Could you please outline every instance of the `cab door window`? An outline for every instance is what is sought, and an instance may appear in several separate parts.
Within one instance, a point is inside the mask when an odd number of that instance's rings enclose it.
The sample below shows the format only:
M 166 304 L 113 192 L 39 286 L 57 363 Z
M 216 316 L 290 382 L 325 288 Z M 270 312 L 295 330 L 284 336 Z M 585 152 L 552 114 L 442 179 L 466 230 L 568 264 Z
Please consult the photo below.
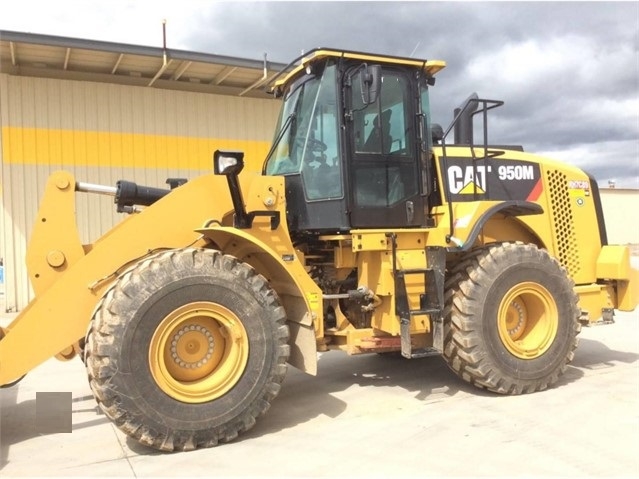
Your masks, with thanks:
M 356 206 L 362 207 L 373 206 L 392 206 L 417 194 L 417 180 L 412 148 L 414 144 L 414 128 L 409 109 L 410 92 L 408 79 L 400 72 L 384 71 L 382 78 L 380 95 L 375 103 L 364 105 L 362 98 L 360 72 L 355 75 L 352 82 L 352 116 L 354 151 L 353 165 L 354 169 L 354 198 Z

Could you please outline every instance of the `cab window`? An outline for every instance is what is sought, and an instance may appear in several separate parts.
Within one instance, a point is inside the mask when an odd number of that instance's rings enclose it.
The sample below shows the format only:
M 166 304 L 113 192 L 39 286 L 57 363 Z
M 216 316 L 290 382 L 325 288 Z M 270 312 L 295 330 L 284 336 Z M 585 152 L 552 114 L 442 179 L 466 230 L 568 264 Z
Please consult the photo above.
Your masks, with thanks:
M 414 129 L 409 110 L 410 94 L 408 79 L 400 72 L 384 71 L 381 81 L 381 91 L 376 102 L 365 106 L 362 99 L 360 71 L 353 77 L 351 93 L 352 117 L 354 149 L 354 193 L 355 201 L 358 206 L 388 206 L 396 204 L 417 193 L 417 181 L 412 149 L 414 142 Z

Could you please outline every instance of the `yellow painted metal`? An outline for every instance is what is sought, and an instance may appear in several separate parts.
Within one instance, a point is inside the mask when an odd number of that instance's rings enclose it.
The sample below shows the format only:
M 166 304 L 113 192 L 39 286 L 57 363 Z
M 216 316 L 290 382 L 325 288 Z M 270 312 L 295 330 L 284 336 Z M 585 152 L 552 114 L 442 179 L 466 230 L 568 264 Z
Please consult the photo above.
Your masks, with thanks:
M 34 229 L 28 253 L 29 276 L 34 279 L 35 299 L 20 313 L 8 327 L 8 333 L 0 343 L 0 384 L 19 376 L 61 351 L 68 355 L 70 347 L 85 335 L 92 312 L 105 290 L 124 268 L 159 248 L 178 248 L 193 244 L 205 244 L 193 230 L 206 221 L 213 210 L 209 205 L 217 205 L 222 211 L 230 206 L 230 202 L 214 198 L 213 192 L 225 185 L 223 179 L 207 176 L 196 179 L 181 187 L 141 213 L 127 218 L 95 243 L 90 253 L 84 256 L 75 225 L 70 225 L 74 210 L 75 180 L 70 174 L 56 173 L 50 177 L 36 224 L 46 224 L 46 229 Z M 63 251 L 66 257 L 64 273 L 50 266 L 46 259 L 52 249 Z M 58 188 L 61 177 L 68 181 L 69 186 L 63 189 Z M 170 217 L 170 227 L 161 227 L 167 223 Z
M 497 320 L 499 336 L 505 348 L 512 354 L 521 359 L 536 359 L 546 352 L 556 337 L 558 328 L 558 311 L 556 303 L 548 290 L 538 283 L 522 282 L 511 288 L 504 296 L 499 304 Z
M 197 231 L 226 253 L 250 264 L 261 274 L 269 280 L 270 285 L 274 288 L 286 310 L 291 339 L 291 352 L 288 363 L 309 374 L 317 374 L 316 351 L 316 338 L 324 336 L 324 328 L 321 290 L 309 275 L 305 266 L 300 260 L 300 256 L 292 243 L 286 222 L 286 202 L 284 192 L 284 178 L 275 176 L 262 176 L 250 173 L 243 187 L 243 192 L 247 211 L 269 210 L 279 212 L 281 221 L 277 229 L 271 229 L 271 220 L 267 217 L 256 217 L 251 228 L 244 230 L 227 225 L 221 226 L 214 223 Z
M 156 383 L 166 394 L 179 401 L 190 403 L 202 403 L 216 399 L 224 395 L 238 382 L 245 370 L 249 354 L 249 344 L 247 332 L 239 319 L 233 312 L 221 305 L 209 302 L 195 302 L 184 305 L 172 312 L 161 321 L 153 335 L 149 350 L 149 368 Z
M 26 262 L 31 284 L 36 295 L 41 294 L 63 275 L 71 265 L 76 263 L 83 257 L 84 253 L 77 230 L 75 214 L 75 183 L 73 177 L 65 172 L 56 172 L 50 176 L 45 189 L 44 198 L 35 221 L 31 238 L 28 243 Z
M 575 287 L 575 291 L 578 295 L 579 299 L 579 303 L 582 313 L 582 318 L 587 318 L 588 322 L 591 323 L 599 321 L 603 315 L 603 309 L 610 309 L 619 307 L 615 302 L 617 296 L 611 283 L 598 284 L 594 283 L 587 285 L 580 285 Z
M 372 328 L 357 329 L 350 327 L 334 337 L 333 349 L 337 349 L 345 351 L 350 355 L 361 354 L 362 352 L 360 348 L 361 343 L 366 341 L 376 333 Z
M 508 151 L 504 158 L 534 162 L 540 162 L 542 193 L 530 200 L 540 205 L 545 214 L 515 217 L 509 217 L 498 213 L 489 218 L 484 215 L 501 201 L 475 201 L 457 202 L 453 204 L 454 234 L 467 248 L 470 235 L 480 220 L 486 219 L 473 246 L 503 241 L 518 241 L 535 244 L 546 249 L 563 263 L 576 284 L 586 285 L 576 287 L 583 308 L 594 312 L 589 315 L 591 322 L 599 319 L 603 308 L 621 304 L 617 296 L 626 298 L 623 306 L 631 309 L 635 308 L 637 292 L 632 281 L 618 280 L 614 286 L 609 283 L 597 287 L 596 282 L 601 276 L 596 270 L 597 257 L 603 249 L 598 234 L 582 235 L 576 232 L 593 230 L 592 220 L 596 217 L 595 205 L 588 189 L 578 190 L 569 185 L 589 183 L 589 178 L 581 171 L 571 166 L 520 152 Z M 370 287 L 383 301 L 372 313 L 372 327 L 392 335 L 399 335 L 399 325 L 395 313 L 391 245 L 386 230 L 352 230 L 351 250 L 356 259 L 358 268 L 358 284 Z M 425 246 L 446 246 L 453 255 L 456 247 L 446 241 L 449 230 L 449 207 L 444 201 L 443 205 L 431 209 L 436 227 L 427 229 L 396 230 L 398 268 L 419 268 L 425 266 L 424 251 Z M 511 350 L 523 357 L 533 356 L 548 347 L 549 340 L 539 337 L 542 327 L 538 325 L 523 344 L 521 339 L 511 341 Z M 420 294 L 424 293 L 424 279 L 419 275 L 409 275 L 406 279 L 410 307 L 418 310 Z M 608 262 L 616 268 L 613 276 L 623 276 L 625 258 L 615 256 L 620 252 L 615 249 L 609 253 L 604 250 L 602 264 Z M 412 317 L 411 331 L 415 336 L 430 331 L 428 317 Z M 522 293 L 522 298 L 530 298 L 533 310 L 539 309 L 544 300 L 544 292 L 535 293 Z M 449 148 L 449 155 L 457 157 L 469 156 L 468 148 Z M 336 253 L 336 266 L 352 265 L 345 261 L 343 251 Z M 345 349 L 353 349 L 353 344 L 341 340 Z M 556 328 L 549 319 L 546 333 Z M 348 323 L 340 322 L 338 314 L 338 328 L 343 329 Z M 597 290 L 589 291 L 589 285 L 595 285 Z M 524 304 L 523 299 L 514 308 Z M 444 174 L 440 171 L 440 182 Z
M 445 61 L 439 60 L 424 60 L 400 57 L 395 57 L 356 52 L 323 49 L 319 49 L 311 52 L 301 60 L 299 65 L 293 69 L 285 76 L 275 82 L 274 86 L 277 87 L 288 83 L 293 78 L 301 73 L 310 64 L 330 57 L 337 58 L 344 58 L 362 61 L 372 63 L 388 64 L 415 67 L 423 70 L 429 74 L 434 75 L 446 66 Z
M 371 315 L 371 325 L 375 330 L 392 335 L 399 335 L 401 326 L 395 313 L 395 279 L 393 275 L 393 258 L 390 239 L 386 237 L 384 230 L 353 230 L 352 250 L 355 256 L 358 275 L 357 286 L 365 286 L 374 292 L 380 301 L 375 306 Z M 426 239 L 429 233 L 426 229 L 406 230 L 395 230 L 397 248 L 395 261 L 397 269 L 410 269 L 423 268 L 427 266 L 425 251 Z M 407 275 L 405 279 L 409 305 L 413 309 L 420 309 L 420 295 L 425 293 L 424 275 Z M 418 334 L 430 332 L 430 321 L 428 316 L 415 316 L 411 324 L 411 334 Z M 349 351 L 353 350 L 352 338 Z
M 497 214 L 485 223 L 474 246 L 501 241 L 520 241 L 534 244 L 546 249 L 562 263 L 577 286 L 582 309 L 589 311 L 589 321 L 596 321 L 601 315 L 601 309 L 613 306 L 625 310 L 633 310 L 639 302 L 639 273 L 630 267 L 628 247 L 602 245 L 594 220 L 597 216 L 594 194 L 589 188 L 590 178 L 578 168 L 547 158 L 509 150 L 500 159 L 505 162 L 513 160 L 534 162 L 540 164 L 541 182 L 541 194 L 531 200 L 543 208 L 544 214 L 510 218 Z M 454 226 L 454 235 L 465 245 L 470 232 L 480 217 L 497 202 L 479 201 L 455 202 L 453 206 Z M 442 205 L 433 209 L 436 228 L 428 234 L 428 245 L 442 244 L 446 240 L 441 235 L 448 232 L 450 218 L 447 204 L 444 197 Z M 467 157 L 471 161 L 469 148 L 451 147 L 446 150 L 450 157 L 460 158 Z M 447 172 L 443 170 L 441 161 L 436 161 L 440 190 L 444 191 Z M 441 148 L 435 147 L 435 157 L 441 157 Z M 589 291 L 590 286 L 608 281 L 601 286 Z M 476 149 L 475 154 L 481 157 L 482 149 Z M 616 280 L 614 287 L 610 287 L 610 280 Z
M 374 251 L 382 251 L 391 250 L 390 241 L 385 234 L 389 231 L 380 231 L 376 230 L 372 231 L 363 231 L 355 230 L 351 232 L 353 237 L 352 246 L 353 252 Z
M 396 241 L 397 249 L 423 249 L 426 245 L 433 246 L 433 239 L 435 242 L 442 241 L 444 237 L 443 231 L 423 228 L 424 229 L 403 229 L 385 230 L 375 229 L 363 230 L 355 229 L 351 231 L 352 239 L 352 248 L 353 252 L 373 251 L 391 251 L 391 239 L 386 235 L 393 233 L 396 237 Z
M 571 193 L 570 182 L 581 184 L 589 180 L 580 170 L 549 160 L 542 159 L 541 169 L 543 186 L 541 195 L 534 201 L 540 205 L 546 214 L 515 217 L 507 217 L 498 213 L 486 220 L 473 246 L 503 241 L 520 241 L 534 244 L 547 249 L 562 262 L 577 285 L 575 289 L 580 298 L 580 306 L 589 313 L 589 321 L 598 321 L 603 309 L 614 307 L 625 310 L 633 310 L 639 299 L 639 280 L 632 279 L 639 273 L 630 268 L 628 252 L 625 246 L 602 246 L 598 235 L 581 235 L 576 232 L 593 230 L 592 219 L 596 217 L 595 205 L 590 196 L 586 196 L 586 190 Z M 357 258 L 359 275 L 357 284 L 369 286 L 384 300 L 375 310 L 372 318 L 372 326 L 393 335 L 400 333 L 395 313 L 391 247 L 386 230 L 352 230 L 352 250 Z M 456 250 L 446 239 L 449 229 L 449 207 L 445 204 L 434 208 L 435 227 L 428 229 L 396 230 L 398 268 L 418 268 L 425 267 L 424 246 L 447 246 L 451 254 Z M 469 201 L 453 203 L 455 235 L 466 247 L 471 232 L 492 206 L 499 205 L 499 201 Z M 418 310 L 420 294 L 424 293 L 424 279 L 419 275 L 409 275 L 406 279 L 410 307 Z M 411 331 L 415 334 L 429 331 L 430 323 L 422 317 L 412 317 Z M 525 351 L 546 347 L 512 342 L 512 350 L 523 356 L 534 354 Z M 557 194 L 563 195 L 565 212 L 559 213 L 559 220 L 553 218 L 553 208 L 557 208 Z M 539 157 L 512 151 L 513 158 L 539 162 Z M 574 230 L 573 237 L 563 240 L 559 237 L 566 234 L 561 228 Z M 452 156 L 468 155 L 468 150 L 453 148 Z M 558 178 L 553 186 L 547 181 L 548 171 Z M 578 248 L 578 253 L 571 251 L 571 247 Z M 551 187 L 560 190 L 550 193 Z
M 334 248 L 335 260 L 335 268 L 354 268 L 356 265 L 356 255 L 352 248 L 351 242 L 349 237 L 349 241 L 340 241 L 338 246 Z
M 535 244 L 540 247 L 544 247 L 536 233 L 530 229 L 529 225 L 523 222 L 521 218 L 515 217 L 504 217 L 503 215 L 497 214 L 488 221 L 482 230 L 478 240 L 482 244 L 486 244 L 498 242 L 506 240 L 511 241 L 518 241 L 528 244 Z
M 596 270 L 597 278 L 604 280 L 616 280 L 616 295 L 614 295 L 614 301 L 615 307 L 623 311 L 633 311 L 639 302 L 639 271 L 631 267 L 630 256 L 630 251 L 627 246 L 617 245 L 606 245 L 602 249 L 597 259 L 596 266 Z
M 622 311 L 633 311 L 639 303 L 639 270 L 632 268 L 629 273 L 628 280 L 617 280 L 617 308 Z
M 251 228 L 246 230 L 234 228 L 230 225 L 221 226 L 214 223 L 207 227 L 197 229 L 197 231 L 214 242 L 222 251 L 250 264 L 266 277 L 280 294 L 303 298 L 308 312 L 305 319 L 288 318 L 294 321 L 310 325 L 313 317 L 322 318 L 321 302 L 311 298 L 321 298 L 321 290 L 308 274 L 304 264 L 300 260 L 291 239 L 286 222 L 286 205 L 284 183 L 284 178 L 275 176 L 262 176 L 250 173 L 251 181 L 247 181 L 242 189 L 247 211 L 269 210 L 280 212 L 280 223 L 276 229 L 271 229 L 271 221 L 269 217 L 256 217 Z
M 208 240 L 196 231 L 212 220 L 220 221 L 231 216 L 232 206 L 230 195 L 219 193 L 228 191 L 226 178 L 212 175 L 201 176 L 173 190 L 163 198 L 138 214 L 132 215 L 97 240 L 86 255 L 77 237 L 76 227 L 69 224 L 73 216 L 75 180 L 69 173 L 50 177 L 42 203 L 47 229 L 34 233 L 28 257 L 31 276 L 36 279 L 36 297 L 6 329 L 7 333 L 0 343 L 0 384 L 4 384 L 22 375 L 63 350 L 68 357 L 69 349 L 84 336 L 93 311 L 105 291 L 121 272 L 156 250 L 209 245 Z M 249 211 L 259 202 L 261 210 L 265 209 L 262 199 L 265 195 L 274 195 L 280 199 L 269 208 L 277 209 L 285 219 L 284 179 L 280 177 L 263 177 L 247 171 L 239 178 L 244 191 L 250 194 Z M 312 289 L 299 289 L 294 281 L 284 278 L 273 277 L 283 289 L 279 294 L 301 299 L 283 302 L 289 318 L 308 318 L 309 323 L 313 321 L 306 292 Z M 274 247 L 275 253 L 264 254 L 253 246 L 245 249 L 245 256 L 271 266 L 279 254 L 279 264 L 284 262 L 279 251 L 294 252 L 283 221 L 275 239 L 281 243 Z M 309 371 L 316 370 L 315 335 L 308 336 L 293 336 L 292 342 L 312 345 L 313 354 L 303 353 L 302 362 Z M 63 275 L 47 262 L 47 257 L 52 250 L 63 252 L 66 258 Z M 243 235 L 258 238 L 270 234 L 269 224 L 256 220 L 255 228 Z M 232 248 L 234 235 L 229 233 L 218 236 L 229 239 L 227 246 Z M 304 267 L 297 263 L 295 276 L 299 278 Z M 273 270 L 276 274 L 291 271 L 288 267 Z M 292 349 L 308 352 L 309 347 L 304 345 Z M 60 189 L 57 185 L 68 182 L 70 186 Z
M 615 245 L 607 245 L 602 247 L 596 262 L 596 272 L 597 278 L 604 279 L 617 279 L 626 280 L 630 279 L 631 266 L 630 265 L 630 251 L 627 246 Z
M 406 233 L 406 239 L 403 234 L 398 235 L 397 241 L 398 249 L 396 255 L 396 268 L 401 269 L 419 269 L 428 267 L 424 246 L 418 247 L 421 243 L 417 243 L 410 233 Z M 425 277 L 421 274 L 405 275 L 405 283 L 410 309 L 420 309 L 420 296 L 426 292 Z M 393 293 L 389 303 L 389 308 L 386 314 L 382 315 L 379 322 L 374 322 L 373 326 L 387 333 L 396 335 L 400 334 L 400 325 L 395 313 L 395 297 Z M 413 335 L 431 331 L 429 316 L 421 315 L 412 318 L 410 329 Z M 392 273 L 392 254 L 385 254 L 381 260 L 387 273 L 385 277 L 388 282 L 386 288 L 394 293 L 394 280 Z M 404 245 L 407 249 L 400 249 Z
M 514 223 L 511 219 L 506 222 L 508 229 L 501 231 L 495 227 L 498 223 L 487 224 L 484 237 L 489 241 L 507 241 L 532 239 L 534 243 L 546 249 L 566 267 L 576 284 L 589 284 L 597 281 L 596 266 L 597 259 L 602 246 L 597 230 L 597 225 L 592 223 L 596 216 L 596 206 L 590 189 L 579 189 L 570 185 L 590 185 L 590 179 L 584 172 L 574 166 L 562 163 L 552 159 L 509 149 L 500 157 L 500 161 L 526 161 L 539 164 L 542 183 L 542 190 L 538 197 L 532 201 L 541 206 L 545 214 L 518 217 Z M 465 242 L 480 213 L 497 202 L 454 202 L 455 231 L 453 235 Z M 444 205 L 436 207 L 436 218 L 438 227 L 448 228 L 449 218 L 447 205 L 444 198 Z M 450 157 L 465 158 L 472 162 L 469 148 L 449 147 L 446 152 Z M 447 172 L 442 170 L 442 161 L 436 161 L 440 189 L 444 191 Z M 435 156 L 439 158 L 442 154 L 441 148 L 435 147 Z M 482 149 L 475 148 L 475 154 L 481 157 Z M 587 230 L 590 234 L 576 234 Z M 519 233 L 514 230 L 519 227 L 523 228 Z
M 316 340 L 324 335 L 324 329 L 322 303 L 322 292 L 306 271 L 294 249 L 284 225 L 276 230 L 271 230 L 269 226 L 263 224 L 261 218 L 256 218 L 254 226 L 251 230 L 242 230 L 231 227 L 213 226 L 197 230 L 222 250 L 252 265 L 257 271 L 268 279 L 270 285 L 277 293 L 287 313 L 287 321 L 290 332 L 290 349 L 289 363 L 301 370 L 313 375 L 317 373 Z

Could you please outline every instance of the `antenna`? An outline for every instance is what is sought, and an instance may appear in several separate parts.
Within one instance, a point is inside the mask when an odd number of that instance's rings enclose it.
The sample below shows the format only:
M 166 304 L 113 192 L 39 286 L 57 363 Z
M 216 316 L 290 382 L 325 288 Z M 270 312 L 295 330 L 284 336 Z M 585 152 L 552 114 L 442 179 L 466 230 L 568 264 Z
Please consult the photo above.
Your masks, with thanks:
M 166 53 L 167 46 L 166 45 L 166 25 L 167 21 L 168 20 L 164 19 L 162 21 L 162 25 L 163 43 L 163 49 Z
M 166 23 L 167 23 L 166 19 L 162 19 L 163 42 L 162 65 L 159 70 L 148 84 L 149 87 L 153 85 L 158 78 L 162 75 L 171 62 L 173 60 L 168 60 L 167 50 L 166 43 Z
M 416 51 L 419 46 L 420 46 L 421 42 L 422 41 L 418 41 L 411 53 L 410 53 L 409 57 L 411 57 L 412 58 Z

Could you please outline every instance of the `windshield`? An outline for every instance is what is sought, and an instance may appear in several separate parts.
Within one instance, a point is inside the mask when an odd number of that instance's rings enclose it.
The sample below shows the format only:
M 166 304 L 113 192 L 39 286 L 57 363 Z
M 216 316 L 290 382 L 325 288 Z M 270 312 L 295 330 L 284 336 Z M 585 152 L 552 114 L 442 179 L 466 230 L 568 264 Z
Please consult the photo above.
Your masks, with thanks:
M 284 101 L 277 128 L 273 146 L 267 159 L 264 171 L 266 175 L 274 175 L 301 174 L 304 182 L 307 199 L 323 199 L 342 195 L 340 158 L 338 146 L 338 127 L 335 65 L 328 65 L 320 76 L 303 78 L 291 88 Z
M 296 130 L 297 126 L 296 121 L 296 109 L 302 88 L 297 88 L 286 97 L 282 107 L 275 131 L 276 132 L 271 149 L 266 161 L 265 172 L 267 175 L 282 174 L 286 172 L 290 172 L 289 149 L 290 139 L 294 136 L 291 132 Z

